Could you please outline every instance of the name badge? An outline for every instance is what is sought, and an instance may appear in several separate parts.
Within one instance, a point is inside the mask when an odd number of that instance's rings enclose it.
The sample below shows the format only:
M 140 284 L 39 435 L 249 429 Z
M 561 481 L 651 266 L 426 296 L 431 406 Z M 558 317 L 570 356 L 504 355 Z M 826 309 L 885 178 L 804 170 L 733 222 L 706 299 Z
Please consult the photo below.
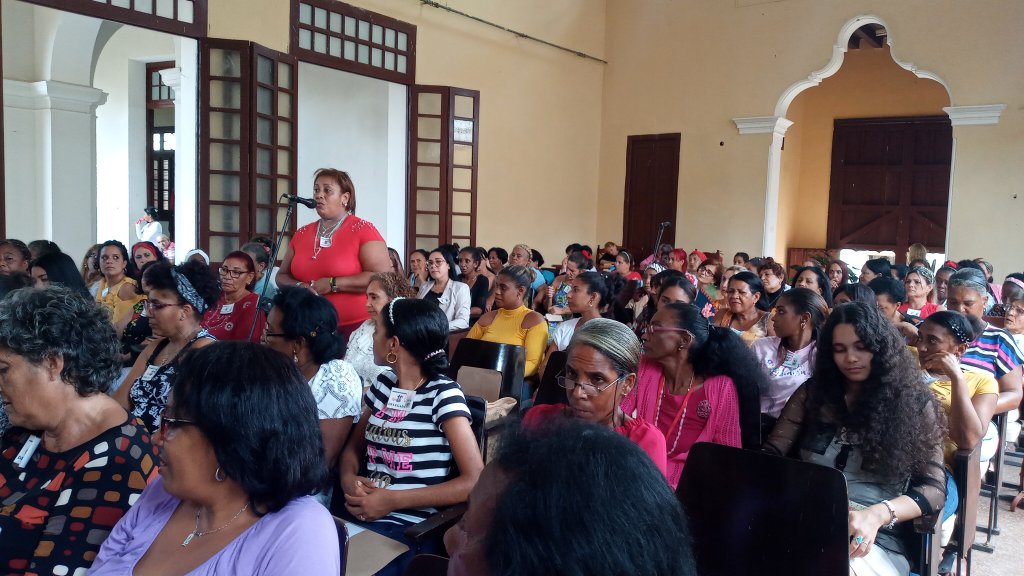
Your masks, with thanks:
M 320 237 L 319 240 L 319 246 L 322 248 L 327 248 L 331 246 L 332 242 L 331 238 L 327 237 Z
M 412 409 L 415 392 L 410 390 L 396 389 L 392 389 L 389 398 L 387 405 L 387 408 L 404 412 L 408 412 Z
M 782 365 L 786 369 L 792 370 L 796 369 L 799 365 L 799 360 L 796 354 L 787 351 L 787 355 Z
M 25 469 L 32 456 L 40 444 L 41 440 L 41 436 L 31 435 L 23 447 L 16 456 L 13 461 L 14 465 L 21 469 Z
M 229 303 L 231 304 L 224 304 L 220 309 L 220 314 L 224 315 L 231 314 L 233 311 L 234 307 L 234 303 Z
M 158 371 L 159 371 L 159 367 L 155 365 L 148 365 L 142 376 L 142 381 L 148 381 L 155 377 Z
M 909 309 L 908 309 L 906 313 L 908 316 L 919 317 L 921 316 L 921 310 Z

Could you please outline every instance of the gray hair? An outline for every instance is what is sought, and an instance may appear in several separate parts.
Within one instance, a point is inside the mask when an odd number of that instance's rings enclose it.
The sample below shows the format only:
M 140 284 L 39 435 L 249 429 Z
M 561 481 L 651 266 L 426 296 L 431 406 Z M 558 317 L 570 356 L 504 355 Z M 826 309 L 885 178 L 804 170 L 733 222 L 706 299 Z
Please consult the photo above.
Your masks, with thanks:
M 957 271 L 951 275 L 948 281 L 948 290 L 961 287 L 976 291 L 981 296 L 988 298 L 988 285 L 984 273 L 976 269 L 966 267 Z
M 608 358 L 620 376 L 638 372 L 641 352 L 641 345 L 633 331 L 623 324 L 614 320 L 602 318 L 593 318 L 577 329 L 568 346 L 567 352 L 579 345 L 589 346 Z
M 63 361 L 61 377 L 64 382 L 73 386 L 80 397 L 107 391 L 120 372 L 120 345 L 106 310 L 64 286 L 54 285 L 43 289 L 22 289 L 14 291 L 0 303 L 0 345 L 34 364 L 39 364 L 48 358 L 61 357 Z
M 912 273 L 920 276 L 928 285 L 932 285 L 935 283 L 935 279 L 934 274 L 929 268 L 921 266 L 914 266 L 908 271 L 908 275 Z

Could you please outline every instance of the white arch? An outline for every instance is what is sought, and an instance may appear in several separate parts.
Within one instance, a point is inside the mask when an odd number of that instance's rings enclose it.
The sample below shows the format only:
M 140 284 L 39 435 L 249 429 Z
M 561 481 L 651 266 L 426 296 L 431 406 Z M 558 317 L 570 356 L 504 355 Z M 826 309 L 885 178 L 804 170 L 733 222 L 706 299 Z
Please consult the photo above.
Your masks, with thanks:
M 794 83 L 785 90 L 776 104 L 774 113 L 776 117 L 784 118 L 792 101 L 804 90 L 817 86 L 826 78 L 835 74 L 842 66 L 848 47 L 850 39 L 859 28 L 869 24 L 878 24 L 886 29 L 886 43 L 890 48 L 890 54 L 897 65 L 913 73 L 920 78 L 936 81 L 944 87 L 950 100 L 950 106 L 954 105 L 952 93 L 948 84 L 935 73 L 919 69 L 914 63 L 902 61 L 898 58 L 893 47 L 894 43 L 891 31 L 889 27 L 882 18 L 876 15 L 869 14 L 855 17 L 846 23 L 840 30 L 836 43 L 833 47 L 832 59 L 822 68 L 809 74 L 807 78 Z

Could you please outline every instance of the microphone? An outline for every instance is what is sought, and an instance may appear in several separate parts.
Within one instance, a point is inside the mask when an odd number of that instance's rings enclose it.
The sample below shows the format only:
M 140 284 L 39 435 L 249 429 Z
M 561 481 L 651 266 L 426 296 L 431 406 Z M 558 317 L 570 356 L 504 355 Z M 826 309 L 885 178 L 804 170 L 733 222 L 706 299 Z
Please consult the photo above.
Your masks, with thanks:
M 666 222 L 662 222 L 659 227 L 666 228 L 671 226 L 671 223 L 667 221 Z
M 291 194 L 286 194 L 281 196 L 289 202 L 292 203 L 298 203 L 303 205 L 309 208 L 316 208 L 316 201 L 312 199 L 308 198 L 304 198 L 297 195 Z

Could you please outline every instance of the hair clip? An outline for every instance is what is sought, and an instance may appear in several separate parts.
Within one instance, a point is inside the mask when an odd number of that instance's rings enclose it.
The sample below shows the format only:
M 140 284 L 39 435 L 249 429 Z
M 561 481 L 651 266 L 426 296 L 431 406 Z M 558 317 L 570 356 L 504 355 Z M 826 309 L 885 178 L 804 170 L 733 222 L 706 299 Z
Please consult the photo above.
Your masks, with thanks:
M 430 353 L 425 356 L 424 360 L 428 360 L 434 357 L 444 353 L 444 349 L 439 349 Z

